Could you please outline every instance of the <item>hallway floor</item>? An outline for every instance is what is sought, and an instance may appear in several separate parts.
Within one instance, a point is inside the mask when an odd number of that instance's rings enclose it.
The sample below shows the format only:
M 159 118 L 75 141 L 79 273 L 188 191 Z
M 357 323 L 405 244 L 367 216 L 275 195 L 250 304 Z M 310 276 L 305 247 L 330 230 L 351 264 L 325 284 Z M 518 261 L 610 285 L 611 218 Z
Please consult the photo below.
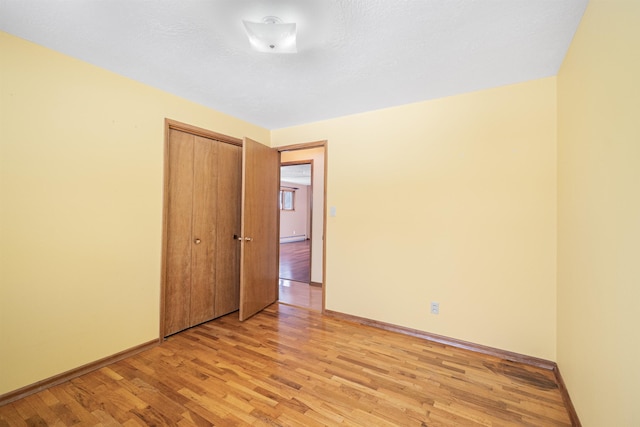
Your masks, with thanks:
M 279 278 L 305 283 L 309 283 L 311 278 L 310 265 L 310 255 L 311 244 L 309 239 L 304 241 L 285 243 L 280 244 Z
M 279 301 L 285 304 L 312 309 L 316 311 L 322 311 L 322 288 L 317 286 L 310 286 L 310 239 L 305 241 L 286 243 L 280 244 L 280 256 L 279 273 L 280 271 L 279 290 L 280 294 Z
M 279 282 L 279 302 L 282 303 L 299 307 L 308 308 L 317 311 L 322 311 L 322 288 L 318 286 L 312 286 L 306 283 L 280 279 Z

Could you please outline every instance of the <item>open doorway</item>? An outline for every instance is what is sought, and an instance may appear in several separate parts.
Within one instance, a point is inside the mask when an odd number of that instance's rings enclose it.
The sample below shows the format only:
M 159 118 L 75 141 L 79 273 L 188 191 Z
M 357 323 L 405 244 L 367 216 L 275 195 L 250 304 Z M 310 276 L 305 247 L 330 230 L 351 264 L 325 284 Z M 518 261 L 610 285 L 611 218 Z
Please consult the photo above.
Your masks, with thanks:
M 312 180 L 312 161 L 303 161 L 301 162 L 282 162 L 280 168 L 280 190 L 279 195 L 280 229 L 279 237 L 280 241 L 279 279 L 309 284 L 311 281 L 311 246 L 312 230 L 311 226 L 312 220 L 312 193 L 313 189 Z
M 324 296 L 323 288 L 324 228 L 324 157 L 325 146 L 311 148 L 287 150 L 281 151 L 280 190 L 280 211 L 279 302 L 322 312 Z

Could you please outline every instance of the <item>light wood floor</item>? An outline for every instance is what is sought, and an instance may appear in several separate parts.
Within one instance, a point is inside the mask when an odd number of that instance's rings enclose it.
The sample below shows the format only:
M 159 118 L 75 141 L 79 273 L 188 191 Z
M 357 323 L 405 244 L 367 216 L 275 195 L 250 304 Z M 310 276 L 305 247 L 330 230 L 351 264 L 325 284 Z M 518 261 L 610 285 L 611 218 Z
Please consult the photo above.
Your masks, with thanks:
M 50 389 L 0 407 L 0 426 L 50 425 L 133 426 L 158 425 L 201 426 L 334 426 L 569 426 L 569 420 L 552 372 L 502 360 L 324 316 L 316 312 L 275 303 L 243 324 L 235 313 L 172 336 L 162 345 Z
M 306 283 L 280 279 L 279 282 L 279 301 L 282 303 L 300 307 L 308 308 L 317 311 L 322 311 L 322 288 L 317 286 L 312 286 Z
M 307 308 L 318 311 L 322 311 L 322 288 L 317 286 L 310 286 L 310 240 L 280 244 L 280 250 L 279 269 L 280 273 L 279 288 L 279 301 L 286 304 Z
M 310 239 L 298 242 L 282 243 L 280 245 L 279 272 L 279 277 L 282 279 L 306 283 L 310 283 Z

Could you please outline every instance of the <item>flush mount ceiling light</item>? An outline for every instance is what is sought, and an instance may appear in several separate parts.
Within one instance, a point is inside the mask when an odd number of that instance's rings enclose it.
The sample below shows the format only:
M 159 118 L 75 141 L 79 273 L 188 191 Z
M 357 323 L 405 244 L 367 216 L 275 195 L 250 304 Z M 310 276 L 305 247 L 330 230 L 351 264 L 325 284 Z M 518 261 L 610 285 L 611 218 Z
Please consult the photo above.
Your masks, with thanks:
M 262 22 L 257 23 L 243 20 L 244 27 L 253 48 L 259 52 L 278 53 L 296 53 L 296 23 L 283 23 L 279 18 L 272 16 L 262 18 Z

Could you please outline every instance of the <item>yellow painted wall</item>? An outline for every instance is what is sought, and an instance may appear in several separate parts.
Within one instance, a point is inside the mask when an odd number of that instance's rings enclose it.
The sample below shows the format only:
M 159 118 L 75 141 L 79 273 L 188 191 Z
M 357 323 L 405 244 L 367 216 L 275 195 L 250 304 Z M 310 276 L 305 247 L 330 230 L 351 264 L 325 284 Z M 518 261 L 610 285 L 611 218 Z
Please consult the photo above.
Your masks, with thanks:
M 160 268 L 161 259 L 164 123 L 166 117 L 238 137 L 246 136 L 269 143 L 269 131 L 0 32 L 0 394 L 10 391 L 157 338 L 159 331 Z
M 640 340 L 638 332 L 640 319 L 640 158 L 640 2 L 633 0 L 591 0 L 558 77 L 558 164 L 559 196 L 558 277 L 558 363 L 583 426 L 640 426 L 639 390 L 640 380 Z
M 326 309 L 382 321 L 534 356 L 556 360 L 556 79 L 546 79 L 272 131 L 272 146 L 327 139 L 329 143 L 327 205 L 336 207 L 336 217 L 327 217 Z M 440 302 L 440 315 L 429 314 L 429 301 Z

